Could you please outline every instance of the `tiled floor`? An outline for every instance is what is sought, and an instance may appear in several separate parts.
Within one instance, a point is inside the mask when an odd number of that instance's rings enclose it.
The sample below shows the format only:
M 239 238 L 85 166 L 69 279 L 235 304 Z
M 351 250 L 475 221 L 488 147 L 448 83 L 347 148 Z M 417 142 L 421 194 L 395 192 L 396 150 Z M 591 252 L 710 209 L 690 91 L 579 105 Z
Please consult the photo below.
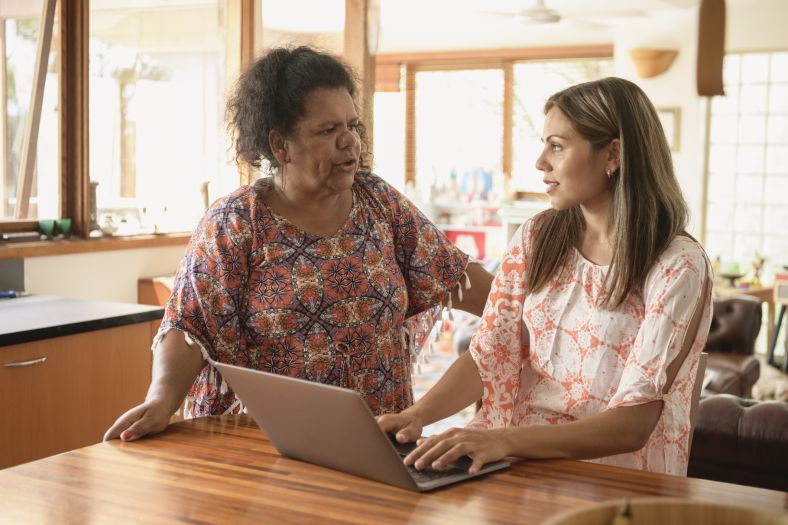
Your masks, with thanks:
M 427 355 L 427 359 L 425 363 L 421 365 L 421 370 L 414 373 L 414 396 L 416 400 L 423 396 L 430 387 L 436 383 L 457 357 L 453 351 L 441 351 L 436 344 L 435 350 Z M 435 423 L 424 428 L 423 435 L 431 435 L 442 432 L 453 427 L 462 427 L 466 425 L 474 415 L 474 407 L 470 406 L 459 413 L 455 415 Z

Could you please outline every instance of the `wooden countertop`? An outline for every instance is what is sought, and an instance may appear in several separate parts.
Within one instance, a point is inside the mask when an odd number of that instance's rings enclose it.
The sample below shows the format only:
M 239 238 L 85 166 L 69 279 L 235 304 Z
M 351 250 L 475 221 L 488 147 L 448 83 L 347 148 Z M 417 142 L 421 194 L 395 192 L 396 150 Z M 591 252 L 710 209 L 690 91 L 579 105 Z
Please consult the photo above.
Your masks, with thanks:
M 162 307 L 145 305 L 74 299 L 55 296 L 38 296 L 34 295 L 10 299 L 0 299 L 0 346 L 4 346 L 125 325 L 163 318 L 164 311 Z
M 280 456 L 248 416 L 220 416 L 178 422 L 158 436 L 127 444 L 114 440 L 0 471 L 0 506 L 2 517 L 12 523 L 261 523 L 401 523 L 486 524 L 535 523 L 566 509 L 611 499 L 647 496 L 669 496 L 784 512 L 788 505 L 788 493 L 723 483 L 616 468 L 577 461 L 525 461 L 513 464 L 509 470 L 423 494 L 419 494 Z

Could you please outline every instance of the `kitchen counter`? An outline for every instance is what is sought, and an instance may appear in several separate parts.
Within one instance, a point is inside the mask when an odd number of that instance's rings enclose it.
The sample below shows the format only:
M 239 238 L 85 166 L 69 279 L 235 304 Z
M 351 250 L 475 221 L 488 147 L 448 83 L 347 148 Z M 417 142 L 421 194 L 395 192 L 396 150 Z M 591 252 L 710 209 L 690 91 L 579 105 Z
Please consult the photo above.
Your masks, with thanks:
M 31 296 L 0 300 L 0 347 L 127 325 L 147 321 L 159 320 L 163 317 L 164 309 L 156 306 L 75 299 L 56 296 Z

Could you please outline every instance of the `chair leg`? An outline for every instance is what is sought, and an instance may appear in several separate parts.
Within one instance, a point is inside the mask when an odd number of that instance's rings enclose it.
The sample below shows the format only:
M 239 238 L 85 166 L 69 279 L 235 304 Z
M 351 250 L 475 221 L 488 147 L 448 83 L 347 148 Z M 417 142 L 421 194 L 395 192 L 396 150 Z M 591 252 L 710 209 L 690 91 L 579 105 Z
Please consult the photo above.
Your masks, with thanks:
M 767 356 L 767 362 L 769 365 L 778 366 L 774 360 L 774 354 L 780 330 L 786 309 L 786 305 L 781 305 L 780 311 L 778 315 L 778 319 L 774 331 L 774 333 Z M 788 368 L 788 355 L 785 355 L 782 361 L 782 369 L 784 373 Z M 788 348 L 785 353 L 788 354 Z

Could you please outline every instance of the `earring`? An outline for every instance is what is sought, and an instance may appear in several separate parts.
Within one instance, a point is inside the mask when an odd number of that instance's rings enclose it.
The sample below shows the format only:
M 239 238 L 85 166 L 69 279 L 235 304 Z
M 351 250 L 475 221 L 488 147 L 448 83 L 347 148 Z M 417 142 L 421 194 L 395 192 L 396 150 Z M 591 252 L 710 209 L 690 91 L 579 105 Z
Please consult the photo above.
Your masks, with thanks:
M 607 169 L 605 173 L 606 173 L 607 177 L 610 179 L 612 175 L 612 174 L 611 170 Z
M 281 168 L 280 173 L 280 186 L 282 193 L 284 193 L 286 185 L 285 166 L 284 168 L 284 164 Z

